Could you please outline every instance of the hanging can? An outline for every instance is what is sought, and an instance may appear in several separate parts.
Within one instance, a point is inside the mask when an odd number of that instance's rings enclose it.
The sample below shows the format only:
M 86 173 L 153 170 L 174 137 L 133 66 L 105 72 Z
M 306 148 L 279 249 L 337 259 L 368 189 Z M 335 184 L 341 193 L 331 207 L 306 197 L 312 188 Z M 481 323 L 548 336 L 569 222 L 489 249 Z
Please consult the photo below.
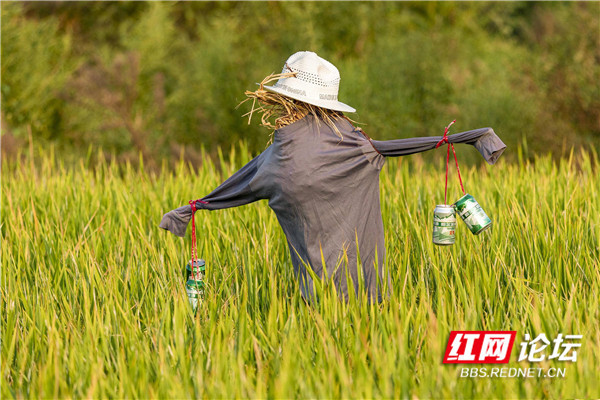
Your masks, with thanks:
M 485 212 L 475 199 L 470 194 L 466 194 L 453 204 L 457 212 L 473 234 L 477 235 L 489 228 L 492 224 L 492 222 Z
M 433 221 L 433 243 L 437 245 L 451 245 L 455 243 L 456 217 L 453 205 L 447 205 L 437 205 L 434 210 Z
M 205 263 L 203 259 L 198 259 L 193 262 L 193 267 L 190 262 L 187 264 L 186 269 L 187 280 L 185 285 L 188 298 L 194 312 L 196 312 L 199 303 L 203 300 L 205 289 L 205 284 L 204 280 L 205 276 Z

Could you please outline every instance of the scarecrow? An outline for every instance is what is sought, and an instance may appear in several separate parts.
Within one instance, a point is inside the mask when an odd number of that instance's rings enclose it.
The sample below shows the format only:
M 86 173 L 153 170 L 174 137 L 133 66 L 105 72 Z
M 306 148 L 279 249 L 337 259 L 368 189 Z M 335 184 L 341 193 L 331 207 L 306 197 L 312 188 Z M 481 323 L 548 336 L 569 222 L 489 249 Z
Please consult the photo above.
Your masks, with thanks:
M 305 300 L 314 298 L 313 276 L 323 279 L 332 279 L 339 294 L 347 299 L 349 294 L 359 295 L 359 287 L 364 287 L 370 301 L 382 301 L 390 284 L 390 276 L 385 266 L 384 230 L 380 206 L 379 175 L 387 157 L 403 156 L 433 149 L 442 142 L 471 144 L 476 148 L 488 163 L 493 165 L 506 147 L 490 127 L 439 137 L 424 137 L 383 141 L 372 140 L 343 114 L 357 111 L 338 100 L 340 77 L 337 67 L 312 52 L 304 51 L 293 54 L 284 65 L 282 73 L 265 78 L 255 92 L 246 92 L 247 99 L 253 102 L 252 112 L 262 113 L 262 123 L 275 129 L 270 146 L 206 196 L 165 214 L 159 226 L 178 236 L 183 236 L 195 210 L 216 210 L 240 206 L 264 199 L 275 213 L 287 240 L 295 273 Z M 266 85 L 276 80 L 275 86 Z

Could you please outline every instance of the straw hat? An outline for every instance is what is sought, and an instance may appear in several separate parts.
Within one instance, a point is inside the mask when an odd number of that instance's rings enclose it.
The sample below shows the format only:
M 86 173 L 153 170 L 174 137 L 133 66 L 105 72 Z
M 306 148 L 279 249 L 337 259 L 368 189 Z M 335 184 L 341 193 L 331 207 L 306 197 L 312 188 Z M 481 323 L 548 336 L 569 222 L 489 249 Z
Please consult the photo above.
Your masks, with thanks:
M 317 55 L 316 53 L 307 51 L 301 51 L 290 56 L 284 65 L 282 73 L 296 73 L 295 77 L 287 77 L 279 79 L 274 86 L 264 86 L 265 89 L 300 101 L 320 107 L 336 111 L 349 112 L 355 112 L 355 109 L 345 104 L 338 101 L 338 96 L 340 77 L 339 71 L 334 65 Z

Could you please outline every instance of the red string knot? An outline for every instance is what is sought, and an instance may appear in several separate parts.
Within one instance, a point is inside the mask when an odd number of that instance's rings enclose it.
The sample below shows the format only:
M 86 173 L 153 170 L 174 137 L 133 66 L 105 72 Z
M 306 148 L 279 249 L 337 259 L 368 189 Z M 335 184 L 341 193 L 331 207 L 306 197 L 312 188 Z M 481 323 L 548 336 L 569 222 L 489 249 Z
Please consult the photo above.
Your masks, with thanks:
M 455 119 L 447 126 L 445 128 L 444 134 L 442 139 L 437 143 L 435 147 L 436 149 L 440 147 L 442 144 L 446 143 L 450 144 L 447 135 L 450 128 L 456 121 L 456 119 Z
M 445 143 L 449 143 L 448 138 L 447 136 L 444 136 L 436 145 L 435 147 L 436 149 L 440 147 L 441 145 Z
M 206 204 L 210 204 L 206 201 L 202 201 L 204 200 L 196 199 L 198 200 L 191 200 L 187 203 L 191 205 L 192 211 L 193 213 L 199 209 L 197 206 L 197 203 Z
M 192 213 L 195 213 L 196 209 L 196 202 L 195 200 L 191 200 L 187 203 L 191 206 Z

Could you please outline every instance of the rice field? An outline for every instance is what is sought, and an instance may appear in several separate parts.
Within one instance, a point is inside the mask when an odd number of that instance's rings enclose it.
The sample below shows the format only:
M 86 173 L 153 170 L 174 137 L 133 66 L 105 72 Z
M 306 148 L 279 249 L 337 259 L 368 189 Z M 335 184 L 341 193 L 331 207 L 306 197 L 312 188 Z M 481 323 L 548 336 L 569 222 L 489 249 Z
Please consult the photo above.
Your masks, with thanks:
M 242 145 L 223 159 L 218 167 L 209 161 L 196 171 L 181 161 L 176 169 L 150 173 L 143 168 L 105 163 L 89 168 L 86 161 L 66 167 L 52 149 L 20 163 L 2 163 L 1 268 L 1 398 L 517 398 L 599 397 L 600 345 L 600 179 L 597 154 L 582 152 L 555 162 L 542 156 L 533 163 L 500 161 L 496 166 L 462 167 L 467 192 L 475 196 L 494 222 L 492 231 L 474 237 L 459 220 L 455 246 L 439 247 L 432 245 L 432 211 L 443 198 L 443 158 L 431 165 L 416 157 L 389 159 L 382 173 L 380 191 L 392 288 L 390 297 L 383 305 L 369 305 L 359 299 L 341 302 L 328 284 L 319 289 L 319 304 L 306 305 L 296 284 L 285 238 L 266 201 L 228 210 L 197 213 L 199 254 L 207 263 L 207 295 L 197 316 L 191 312 L 184 287 L 183 268 L 189 258 L 190 235 L 180 239 L 157 227 L 163 213 L 208 193 L 251 157 Z M 564 378 L 461 378 L 461 368 L 476 366 L 441 363 L 451 330 L 517 330 L 517 339 L 508 364 L 498 366 L 521 368 L 565 368 Z M 548 360 L 538 363 L 518 362 L 519 343 L 526 333 L 554 338 L 559 334 L 583 334 L 576 363 Z M 449 194 L 458 198 L 457 184 Z

